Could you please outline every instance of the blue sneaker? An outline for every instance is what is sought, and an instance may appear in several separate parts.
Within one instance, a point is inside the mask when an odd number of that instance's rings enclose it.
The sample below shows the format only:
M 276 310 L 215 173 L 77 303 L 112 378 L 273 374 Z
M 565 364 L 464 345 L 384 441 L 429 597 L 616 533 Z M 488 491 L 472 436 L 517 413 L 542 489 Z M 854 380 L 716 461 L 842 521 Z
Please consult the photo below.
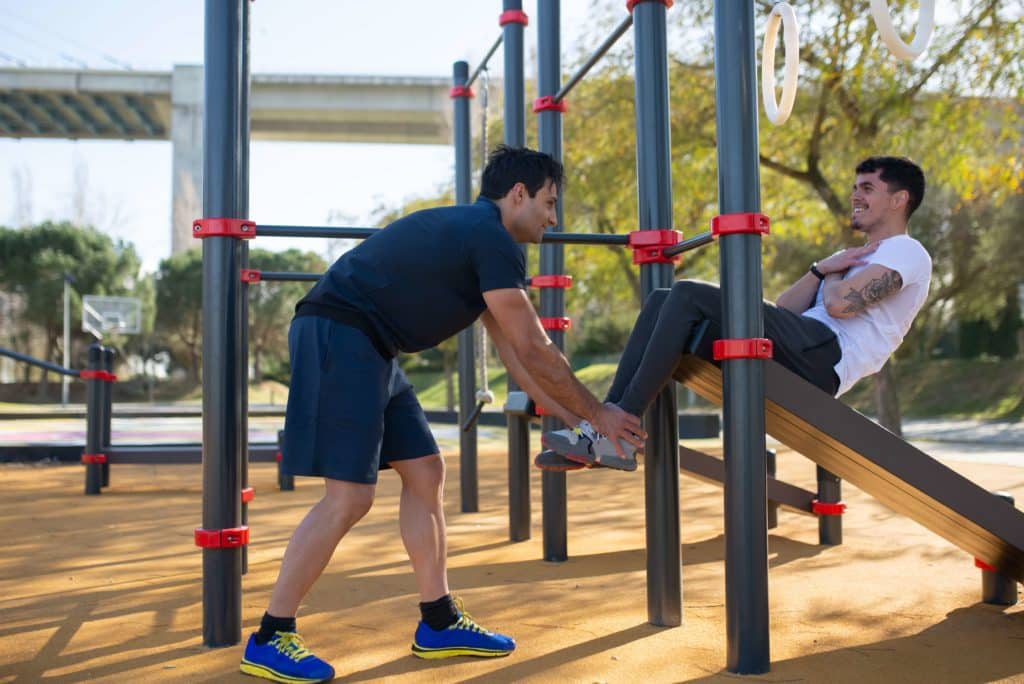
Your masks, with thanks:
M 297 633 L 278 631 L 270 641 L 263 645 L 256 644 L 255 634 L 251 635 L 246 647 L 240 667 L 242 673 L 278 682 L 291 683 L 325 682 L 333 679 L 335 673 L 333 667 L 313 654 L 306 648 L 302 639 Z
M 463 608 L 461 599 L 456 599 L 456 604 L 459 610 L 459 618 L 455 623 L 440 631 L 435 631 L 422 621 L 419 622 L 414 638 L 412 651 L 415 656 L 426 659 L 437 659 L 457 656 L 500 657 L 509 655 L 515 648 L 515 641 L 510 637 L 488 631 L 474 622 L 472 618 Z

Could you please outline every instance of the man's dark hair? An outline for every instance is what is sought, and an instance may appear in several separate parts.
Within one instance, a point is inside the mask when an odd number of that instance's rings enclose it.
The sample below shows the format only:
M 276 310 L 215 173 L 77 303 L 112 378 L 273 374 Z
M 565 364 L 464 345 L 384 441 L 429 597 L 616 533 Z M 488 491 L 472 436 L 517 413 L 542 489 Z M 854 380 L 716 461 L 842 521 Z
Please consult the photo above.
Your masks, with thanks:
M 856 168 L 856 173 L 873 173 L 880 170 L 880 179 L 887 184 L 891 192 L 903 190 L 907 191 L 909 198 L 906 214 L 908 220 L 921 203 L 925 192 L 925 177 L 923 171 L 916 163 L 905 157 L 881 156 L 872 156 L 859 163 Z
M 517 148 L 504 145 L 500 145 L 492 151 L 482 175 L 480 195 L 489 199 L 496 200 L 504 197 L 516 183 L 523 182 L 530 197 L 534 197 L 538 191 L 550 181 L 554 183 L 556 188 L 561 189 L 563 182 L 563 166 L 548 154 L 525 148 Z

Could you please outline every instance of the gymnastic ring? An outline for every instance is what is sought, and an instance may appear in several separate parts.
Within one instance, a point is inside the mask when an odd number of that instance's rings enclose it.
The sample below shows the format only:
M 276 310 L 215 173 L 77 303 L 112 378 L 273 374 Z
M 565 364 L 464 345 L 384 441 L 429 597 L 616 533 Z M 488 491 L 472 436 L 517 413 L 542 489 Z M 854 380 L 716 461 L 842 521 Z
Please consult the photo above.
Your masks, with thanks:
M 762 98 L 767 117 L 772 124 L 779 125 L 785 123 L 791 114 L 797 90 L 797 84 L 800 66 L 799 47 L 799 28 L 793 8 L 785 2 L 779 2 L 773 8 L 769 16 L 763 43 L 762 60 Z M 777 35 L 781 23 L 784 28 L 785 65 L 781 101 L 776 103 L 775 86 L 775 51 Z
M 931 39 L 934 28 L 934 0 L 920 0 L 918 25 L 914 39 L 909 45 L 903 41 L 894 27 L 889 11 L 887 0 L 870 0 L 870 9 L 880 36 L 889 49 L 896 58 L 909 61 L 915 59 L 925 51 Z

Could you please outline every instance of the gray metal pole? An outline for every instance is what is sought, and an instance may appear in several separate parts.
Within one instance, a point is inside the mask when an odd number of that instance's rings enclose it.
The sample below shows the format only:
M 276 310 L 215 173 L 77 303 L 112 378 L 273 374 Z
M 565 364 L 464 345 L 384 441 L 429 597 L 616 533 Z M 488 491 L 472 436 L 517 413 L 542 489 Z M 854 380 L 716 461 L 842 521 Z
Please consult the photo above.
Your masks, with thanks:
M 817 497 L 820 502 L 834 504 L 842 501 L 842 482 L 841 478 L 820 466 L 816 466 L 817 492 Z M 843 540 L 842 531 L 842 515 L 818 515 L 819 545 L 841 545 Z
M 239 528 L 241 523 L 240 480 L 242 398 L 239 391 L 237 334 L 239 325 L 240 252 L 239 240 L 232 237 L 209 237 L 203 240 L 203 530 L 215 531 Z M 244 5 L 248 0 L 205 0 L 205 84 L 203 216 L 238 218 L 241 207 L 239 176 L 242 159 L 241 144 L 241 54 L 244 41 Z M 203 638 L 205 646 L 227 646 L 239 643 L 241 636 L 241 580 L 242 554 L 240 545 L 203 549 Z
M 524 31 L 526 18 L 522 10 L 522 0 L 503 0 L 503 12 L 501 20 L 503 37 L 504 73 L 504 144 L 515 147 L 525 147 Z M 526 416 L 508 415 L 507 421 L 508 443 L 508 461 L 510 488 L 515 487 L 514 498 L 510 498 L 510 540 L 522 541 L 530 538 L 530 507 L 528 486 L 530 462 L 530 424 Z M 520 391 L 520 387 L 509 378 L 507 392 Z M 528 249 L 523 244 L 522 248 L 525 255 Z
M 242 16 L 239 109 L 239 138 L 238 149 L 239 157 L 237 185 L 238 218 L 249 218 L 249 148 L 250 126 L 249 95 L 250 71 L 250 2 L 242 2 Z M 240 445 L 239 471 L 240 493 L 249 486 L 248 462 L 249 458 L 248 438 L 249 316 L 248 287 L 238 287 L 239 326 L 235 336 L 238 364 L 236 374 L 241 405 L 239 416 L 239 439 Z M 249 268 L 249 247 L 247 241 L 239 239 L 239 268 L 245 269 Z M 246 575 L 248 568 L 248 546 L 242 546 L 241 573 Z M 240 501 L 242 526 L 248 526 L 248 502 Z
M 770 666 L 767 564 L 765 431 L 763 361 L 756 359 L 735 359 L 723 361 L 723 399 L 725 467 L 725 492 L 727 669 L 738 674 L 766 673 Z M 753 4 L 746 0 L 715 0 L 715 58 L 719 204 L 720 214 L 754 213 L 760 210 L 757 109 Z M 723 334 L 726 339 L 763 338 L 761 259 L 761 237 L 756 234 L 723 235 L 719 242 L 723 306 Z
M 653 625 L 678 626 L 682 620 L 682 584 L 680 555 L 678 421 L 674 386 L 663 389 L 647 412 L 645 419 L 648 436 L 644 468 L 646 522 L 648 619 Z M 636 128 L 639 221 L 638 228 L 643 229 L 672 229 L 671 147 L 669 122 L 666 3 L 648 0 L 633 7 L 635 52 Z M 642 296 L 646 298 L 654 289 L 671 287 L 674 280 L 674 269 L 672 263 L 654 263 L 641 265 Z
M 97 495 L 101 493 L 102 481 L 102 463 L 94 459 L 103 452 L 101 443 L 103 431 L 102 422 L 103 405 L 102 388 L 104 381 L 97 378 L 86 379 L 86 429 L 85 452 L 83 459 L 85 463 L 85 495 Z M 103 369 L 103 356 L 102 347 L 98 344 L 93 344 L 88 348 L 87 359 L 87 368 L 95 372 Z
M 102 404 L 101 433 L 101 451 L 106 454 L 109 450 L 111 443 L 112 401 L 113 381 L 103 381 L 101 385 Z M 108 373 L 113 374 L 115 352 L 113 348 L 107 347 L 102 347 L 102 369 Z M 101 487 L 109 487 L 110 473 L 110 464 L 108 460 L 102 464 Z
M 567 542 L 567 480 L 565 472 L 542 472 L 543 555 L 546 561 L 564 561 L 568 559 Z M 537 21 L 538 41 L 538 95 L 542 97 L 553 95 L 558 91 L 561 79 L 560 64 L 560 0 L 539 0 Z M 562 157 L 562 112 L 555 109 L 538 112 L 539 149 L 560 161 Z M 543 244 L 540 248 L 540 274 L 564 274 L 564 247 L 560 244 Z M 543 288 L 540 294 L 541 317 L 564 317 L 564 290 L 557 288 Z M 546 415 L 542 420 L 542 429 L 546 431 L 562 428 L 561 420 Z M 564 330 L 549 330 L 548 335 L 560 349 L 564 349 Z M 551 232 L 561 232 L 564 224 L 562 200 L 557 204 L 558 224 Z
M 456 204 L 471 204 L 471 137 L 469 92 L 465 91 L 468 75 L 468 64 L 464 61 L 456 61 L 453 68 L 453 88 L 455 167 L 456 181 Z M 476 402 L 475 357 L 475 326 L 481 324 L 475 323 L 458 334 L 458 352 L 457 365 L 459 377 L 459 424 L 463 425 L 474 410 Z M 477 430 L 475 424 L 467 430 L 460 432 L 460 491 L 462 512 L 475 512 L 479 511 L 478 490 L 478 477 Z
M 62 365 L 66 368 L 70 367 L 70 286 L 67 274 L 65 274 L 63 280 L 63 354 Z M 61 402 L 62 406 L 67 406 L 69 399 L 69 377 L 62 374 L 61 383 Z

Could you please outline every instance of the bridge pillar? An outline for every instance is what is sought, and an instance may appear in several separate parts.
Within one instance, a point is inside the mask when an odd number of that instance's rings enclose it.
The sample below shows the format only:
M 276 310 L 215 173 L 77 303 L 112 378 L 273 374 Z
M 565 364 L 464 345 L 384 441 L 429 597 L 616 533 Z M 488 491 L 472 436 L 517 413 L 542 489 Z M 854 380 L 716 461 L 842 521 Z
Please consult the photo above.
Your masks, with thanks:
M 172 75 L 171 99 L 172 183 L 172 238 L 171 242 L 172 254 L 180 253 L 196 245 L 192 237 L 192 221 L 202 215 L 203 161 L 203 106 L 204 88 L 203 67 L 195 65 L 174 65 Z

